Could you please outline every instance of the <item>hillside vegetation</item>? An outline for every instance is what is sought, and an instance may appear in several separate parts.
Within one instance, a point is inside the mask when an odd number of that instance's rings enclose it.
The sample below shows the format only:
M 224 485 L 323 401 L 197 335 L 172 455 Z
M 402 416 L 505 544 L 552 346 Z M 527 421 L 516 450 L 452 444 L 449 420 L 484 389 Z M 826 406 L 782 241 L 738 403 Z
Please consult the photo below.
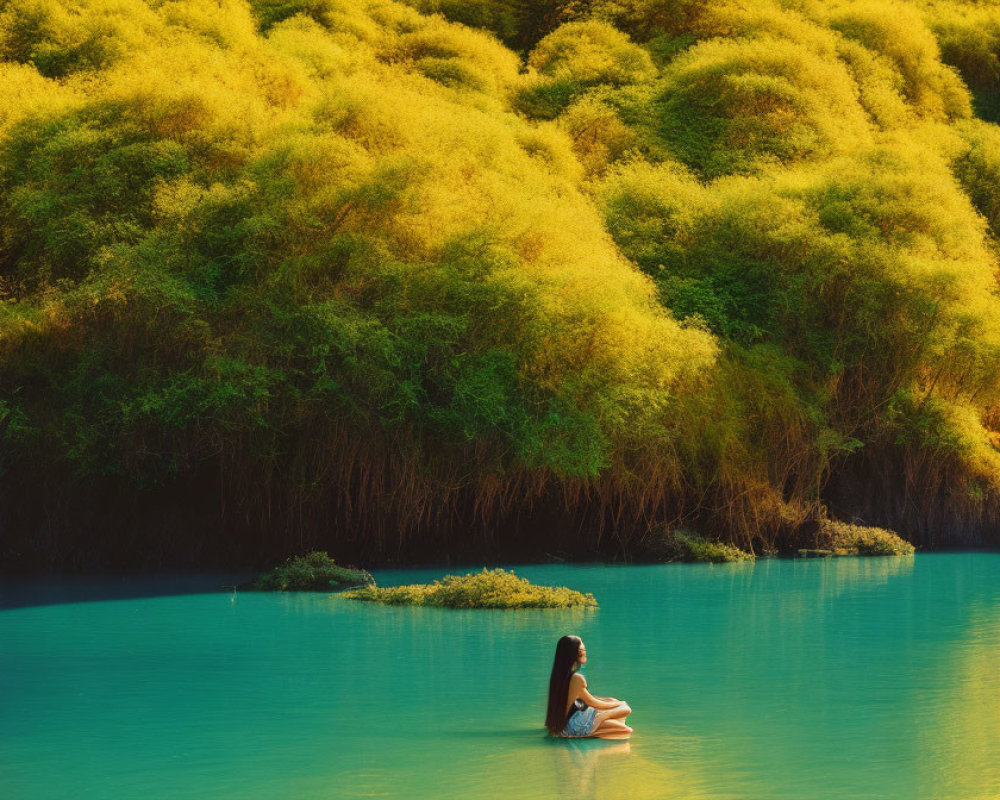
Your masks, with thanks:
M 829 515 L 893 528 L 918 545 L 1000 542 L 1000 301 L 997 294 L 1000 183 L 1000 3 L 683 0 L 217 0 L 0 0 L 0 562 L 8 566 L 216 563 L 269 559 L 317 548 L 360 563 L 450 555 L 629 552 L 656 526 L 683 525 L 747 551 L 793 550 Z

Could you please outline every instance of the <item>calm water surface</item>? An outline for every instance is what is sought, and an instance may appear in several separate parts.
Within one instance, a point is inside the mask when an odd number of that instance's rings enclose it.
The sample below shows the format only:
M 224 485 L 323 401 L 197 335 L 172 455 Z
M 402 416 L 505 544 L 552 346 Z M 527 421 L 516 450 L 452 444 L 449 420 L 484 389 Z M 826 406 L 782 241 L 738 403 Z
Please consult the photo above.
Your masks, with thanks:
M 225 576 L 0 583 L 0 798 L 23 798 L 609 798 L 723 798 L 985 800 L 1000 796 L 1000 554 L 928 554 L 909 559 L 766 561 L 754 565 L 629 567 L 545 566 L 517 568 L 528 579 L 595 592 L 600 610 L 503 612 L 381 608 L 310 594 L 272 595 L 219 591 Z M 634 708 L 631 743 L 550 741 L 542 732 L 547 675 L 556 638 L 568 631 L 585 637 L 590 661 L 585 670 L 593 692 L 626 698 Z M 440 571 L 377 572 L 380 584 L 430 580 L 444 573 Z

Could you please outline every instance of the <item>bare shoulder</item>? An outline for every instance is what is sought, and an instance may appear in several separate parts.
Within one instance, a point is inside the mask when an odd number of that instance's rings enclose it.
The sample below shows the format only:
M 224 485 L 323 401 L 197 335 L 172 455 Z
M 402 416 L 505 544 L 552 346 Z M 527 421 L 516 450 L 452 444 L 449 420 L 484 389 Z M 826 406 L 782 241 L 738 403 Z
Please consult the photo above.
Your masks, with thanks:
M 576 686 L 586 687 L 587 683 L 583 675 L 577 672 L 576 672 L 571 675 L 570 680 L 570 684 Z

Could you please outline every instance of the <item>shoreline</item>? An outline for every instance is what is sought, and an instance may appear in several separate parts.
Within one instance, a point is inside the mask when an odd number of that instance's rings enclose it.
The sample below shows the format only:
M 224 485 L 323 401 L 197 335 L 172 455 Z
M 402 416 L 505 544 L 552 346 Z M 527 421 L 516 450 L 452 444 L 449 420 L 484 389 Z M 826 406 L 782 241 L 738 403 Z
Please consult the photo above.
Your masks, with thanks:
M 803 557 L 795 554 L 783 553 L 758 556 L 756 561 L 729 562 L 722 564 L 686 561 L 607 561 L 599 559 L 507 560 L 455 561 L 424 561 L 388 562 L 366 565 L 366 569 L 377 571 L 450 571 L 458 573 L 498 568 L 511 569 L 564 566 L 574 568 L 604 567 L 610 569 L 621 569 L 666 566 L 753 566 L 756 562 L 813 561 L 860 559 L 904 558 L 927 555 L 973 554 L 979 555 L 1000 554 L 1000 546 L 984 547 L 954 547 L 920 548 L 911 556 L 894 556 L 855 554 L 836 554 L 826 557 Z M 103 569 L 63 569 L 20 571 L 0 568 L 0 580 L 69 579 L 103 579 L 143 577 L 187 579 L 220 575 L 251 580 L 259 574 L 259 568 L 242 564 L 228 565 L 123 567 Z

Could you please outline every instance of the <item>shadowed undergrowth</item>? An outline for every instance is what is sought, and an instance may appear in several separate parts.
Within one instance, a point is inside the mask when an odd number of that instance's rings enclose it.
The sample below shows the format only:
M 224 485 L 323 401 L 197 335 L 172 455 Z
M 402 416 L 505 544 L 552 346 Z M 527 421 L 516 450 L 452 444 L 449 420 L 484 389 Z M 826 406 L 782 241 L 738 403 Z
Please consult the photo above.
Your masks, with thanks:
M 374 585 L 374 580 L 370 573 L 364 570 L 340 566 L 324 552 L 314 552 L 301 556 L 294 557 L 259 577 L 246 588 L 264 591 L 324 591 L 344 589 L 367 585 Z

